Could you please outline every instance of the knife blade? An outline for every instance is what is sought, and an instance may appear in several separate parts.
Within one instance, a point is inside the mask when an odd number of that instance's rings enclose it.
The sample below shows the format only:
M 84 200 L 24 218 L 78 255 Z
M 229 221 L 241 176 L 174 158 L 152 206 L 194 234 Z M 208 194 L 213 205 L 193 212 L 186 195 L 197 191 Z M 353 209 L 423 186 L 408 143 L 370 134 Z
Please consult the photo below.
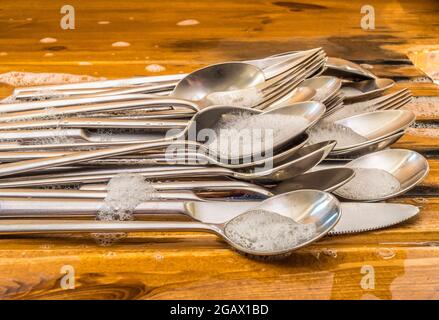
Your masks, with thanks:
M 339 221 L 336 225 L 329 233 L 329 235 L 337 235 L 357 233 L 381 229 L 401 223 L 414 217 L 419 213 L 419 208 L 413 205 L 389 203 L 364 203 L 346 202 L 341 204 L 342 215 Z

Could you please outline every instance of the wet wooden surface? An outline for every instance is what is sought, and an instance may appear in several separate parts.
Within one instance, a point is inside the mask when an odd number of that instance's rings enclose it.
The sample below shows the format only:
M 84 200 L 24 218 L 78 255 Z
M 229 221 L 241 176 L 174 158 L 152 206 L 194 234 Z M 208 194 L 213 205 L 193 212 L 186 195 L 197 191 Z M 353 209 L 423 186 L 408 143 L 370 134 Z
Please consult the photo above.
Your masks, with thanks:
M 195 299 L 199 298 L 284 299 L 439 299 L 439 161 L 435 158 L 439 149 L 439 130 L 434 129 L 413 129 L 395 146 L 419 150 L 430 157 L 431 172 L 423 184 L 408 195 L 391 201 L 412 203 L 423 208 L 418 218 L 396 228 L 355 235 L 326 238 L 282 261 L 254 261 L 229 250 L 225 244 L 212 235 L 167 233 L 155 234 L 134 234 L 122 242 L 110 247 L 100 247 L 87 237 L 0 237 L 0 298 L 5 299 L 105 299 Z M 376 30 L 364 32 L 360 27 L 360 9 L 365 1 L 308 1 L 303 3 L 288 1 L 127 1 L 122 4 L 105 1 L 69 1 L 76 9 L 76 30 L 63 30 L 58 26 L 61 16 L 59 12 L 65 1 L 4 1 L 0 4 L 0 73 L 12 71 L 43 72 L 62 72 L 110 78 L 155 74 L 144 69 L 151 64 L 159 64 L 166 68 L 158 74 L 188 71 L 211 62 L 259 57 L 280 52 L 322 46 L 329 54 L 368 64 L 377 75 L 399 80 L 398 87 L 408 87 L 419 97 L 439 97 L 439 91 L 406 57 L 407 51 L 438 44 L 439 21 L 439 3 L 435 1 L 367 1 L 376 8 Z M 424 109 L 418 117 L 434 125 L 439 118 L 437 99 L 419 103 Z M 71 265 L 75 271 L 75 290 L 61 289 L 61 267 Z M 361 285 L 366 270 L 375 274 L 374 287 Z M 177 27 L 178 21 L 196 19 L 200 24 Z M 38 41 L 46 37 L 56 38 L 58 42 L 47 44 Z M 129 47 L 112 47 L 117 40 L 130 43 Z M 11 88 L 0 84 L 0 96 L 8 94 Z

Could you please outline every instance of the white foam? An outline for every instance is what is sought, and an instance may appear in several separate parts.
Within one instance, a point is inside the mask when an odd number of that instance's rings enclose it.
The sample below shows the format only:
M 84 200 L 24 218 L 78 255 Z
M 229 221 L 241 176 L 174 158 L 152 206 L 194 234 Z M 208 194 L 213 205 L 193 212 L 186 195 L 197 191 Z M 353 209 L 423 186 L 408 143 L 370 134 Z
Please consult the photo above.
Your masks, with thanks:
M 309 137 L 308 144 L 318 143 L 323 141 L 332 140 L 338 141 L 336 147 L 337 149 L 362 143 L 368 140 L 351 129 L 342 125 L 328 122 L 320 122 L 308 131 Z
M 105 78 L 98 78 L 86 75 L 78 75 L 62 73 L 40 73 L 22 72 L 13 71 L 9 72 L 0 74 L 0 82 L 5 83 L 9 85 L 17 87 L 43 85 L 74 83 L 92 81 L 101 80 L 105 80 Z
M 255 87 L 239 90 L 235 90 L 220 92 L 216 92 L 209 94 L 207 98 L 211 103 L 213 105 L 221 105 L 242 107 L 246 107 L 250 108 L 258 104 L 263 98 L 263 94 Z
M 99 220 L 109 221 L 116 220 L 132 220 L 134 209 L 142 202 L 152 199 L 154 196 L 155 191 L 151 183 L 145 180 L 145 179 L 142 175 L 133 173 L 123 173 L 115 176 L 107 183 L 107 195 L 104 201 L 104 204 L 97 216 Z
M 161 72 L 167 69 L 163 66 L 158 64 L 150 64 L 145 67 L 145 70 L 149 72 Z
M 439 97 L 413 97 L 411 101 L 402 108 L 413 111 L 417 117 L 434 117 L 439 116 Z
M 291 138 L 303 132 L 309 124 L 308 120 L 302 117 L 288 115 L 274 114 L 261 114 L 253 115 L 247 112 L 241 112 L 243 113 L 225 114 L 213 129 L 215 133 L 213 140 L 208 142 L 209 149 L 215 151 L 225 157 L 238 157 L 241 155 L 258 154 L 273 147 L 273 143 Z
M 353 168 L 355 172 L 354 178 L 338 189 L 337 189 L 335 193 L 347 199 L 356 200 L 372 200 L 391 195 L 399 191 L 401 187 L 399 181 L 391 174 L 385 170 L 372 168 Z
M 293 249 L 299 244 L 309 240 L 315 235 L 316 229 L 315 224 L 300 224 L 289 218 L 270 211 L 262 210 L 251 210 L 233 219 L 225 225 L 225 235 L 235 243 L 247 249 L 263 253 Z

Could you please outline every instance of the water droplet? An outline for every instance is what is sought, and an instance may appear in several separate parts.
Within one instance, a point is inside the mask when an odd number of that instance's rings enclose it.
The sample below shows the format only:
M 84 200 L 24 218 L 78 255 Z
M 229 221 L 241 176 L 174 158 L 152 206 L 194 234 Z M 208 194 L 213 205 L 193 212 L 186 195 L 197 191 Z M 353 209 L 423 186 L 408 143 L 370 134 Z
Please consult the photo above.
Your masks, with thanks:
M 329 256 L 333 258 L 337 258 L 338 254 L 336 250 L 334 249 L 330 249 L 324 248 L 326 249 L 323 249 L 321 253 L 323 253 L 325 255 Z
M 163 261 L 164 257 L 164 256 L 159 253 L 156 253 L 154 256 L 154 258 L 158 261 Z
M 177 23 L 178 26 L 187 26 L 196 25 L 200 23 L 198 20 L 192 19 L 186 19 L 188 20 L 183 20 Z
M 43 38 L 39 40 L 41 44 L 42 43 L 56 43 L 58 40 L 56 38 L 46 37 L 47 38 Z
M 122 41 L 120 41 L 112 43 L 112 46 L 115 47 L 129 47 L 130 45 L 130 43 Z
M 392 259 L 396 254 L 392 249 L 388 248 L 380 248 L 378 251 L 378 255 L 383 259 L 385 260 Z

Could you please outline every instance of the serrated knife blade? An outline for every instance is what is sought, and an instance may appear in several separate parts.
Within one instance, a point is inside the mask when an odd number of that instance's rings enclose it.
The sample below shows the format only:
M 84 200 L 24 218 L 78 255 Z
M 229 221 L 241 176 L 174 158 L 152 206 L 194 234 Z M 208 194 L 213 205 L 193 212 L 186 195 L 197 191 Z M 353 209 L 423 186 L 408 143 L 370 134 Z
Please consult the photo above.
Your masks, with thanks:
M 370 231 L 389 227 L 411 219 L 419 213 L 419 208 L 412 205 L 388 203 L 362 203 L 346 202 L 341 204 L 342 213 L 339 221 L 333 229 L 329 233 L 329 235 L 334 235 L 349 234 Z

